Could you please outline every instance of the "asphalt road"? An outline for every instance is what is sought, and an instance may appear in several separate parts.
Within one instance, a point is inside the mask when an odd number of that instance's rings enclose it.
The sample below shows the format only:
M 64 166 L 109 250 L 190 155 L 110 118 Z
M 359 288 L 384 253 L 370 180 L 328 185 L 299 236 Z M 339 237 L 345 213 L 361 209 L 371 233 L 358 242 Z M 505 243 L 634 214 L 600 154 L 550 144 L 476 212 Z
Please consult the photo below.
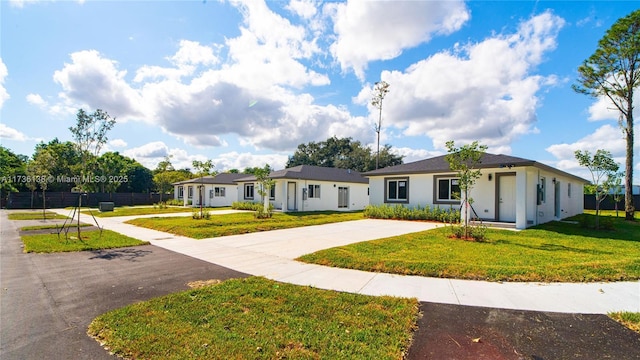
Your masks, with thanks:
M 159 248 L 152 245 L 102 251 L 49 254 L 23 254 L 17 227 L 27 226 L 26 222 L 8 221 L 7 211 L 1 210 L 0 218 L 0 359 L 115 359 L 86 334 L 89 323 L 97 316 L 110 310 L 170 293 L 188 289 L 187 283 L 191 281 L 245 277 L 245 274 Z

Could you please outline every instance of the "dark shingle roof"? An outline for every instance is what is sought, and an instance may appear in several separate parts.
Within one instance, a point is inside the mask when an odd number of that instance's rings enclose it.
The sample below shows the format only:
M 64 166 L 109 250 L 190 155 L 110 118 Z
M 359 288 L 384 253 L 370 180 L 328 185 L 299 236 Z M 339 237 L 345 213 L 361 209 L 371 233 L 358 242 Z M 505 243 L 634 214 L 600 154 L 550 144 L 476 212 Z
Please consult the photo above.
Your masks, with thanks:
M 363 173 L 362 175 L 367 177 L 408 174 L 415 174 L 434 173 L 451 172 L 450 166 L 445 159 L 445 155 L 440 156 L 418 161 L 384 168 Z M 576 176 L 554 168 L 536 161 L 507 155 L 485 153 L 482 158 L 480 163 L 476 168 L 509 168 L 527 166 L 533 166 L 564 175 L 586 182 L 589 181 Z
M 272 179 L 300 179 L 307 180 L 330 181 L 342 182 L 361 183 L 368 183 L 368 179 L 363 177 L 359 172 L 351 170 L 345 169 L 304 165 L 300 165 L 294 167 L 271 172 L 269 177 Z M 248 182 L 257 180 L 255 176 L 248 176 L 246 177 L 235 180 L 238 182 Z
M 231 185 L 235 185 L 235 180 L 239 178 L 246 177 L 246 174 L 230 173 L 221 173 L 214 176 L 205 176 L 202 178 L 199 177 L 174 183 L 172 185 L 195 184 L 212 184 Z

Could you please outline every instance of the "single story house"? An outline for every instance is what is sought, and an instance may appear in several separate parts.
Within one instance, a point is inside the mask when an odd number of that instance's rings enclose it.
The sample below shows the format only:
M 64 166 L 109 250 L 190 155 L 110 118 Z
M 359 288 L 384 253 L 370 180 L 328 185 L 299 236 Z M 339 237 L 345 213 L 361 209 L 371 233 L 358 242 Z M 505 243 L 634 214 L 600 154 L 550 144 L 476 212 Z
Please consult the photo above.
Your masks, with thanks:
M 183 202 L 184 206 L 190 206 L 199 207 L 201 202 L 206 207 L 216 207 L 231 206 L 238 196 L 237 184 L 233 181 L 239 178 L 248 176 L 246 174 L 228 173 L 221 173 L 214 176 L 206 176 L 173 183 L 174 189 L 174 198 Z
M 483 174 L 476 182 L 470 194 L 473 201 L 469 216 L 489 221 L 512 223 L 518 230 L 582 213 L 584 208 L 583 187 L 588 181 L 539 162 L 512 156 L 485 153 L 477 167 Z M 401 204 L 411 207 L 420 206 L 461 208 L 461 201 L 453 194 L 460 193 L 458 174 L 451 169 L 444 155 L 432 158 L 362 173 L 369 179 L 371 205 L 390 204 Z
M 275 209 L 286 212 L 291 211 L 322 211 L 326 210 L 345 211 L 361 210 L 369 204 L 368 187 L 368 179 L 364 177 L 358 172 L 346 169 L 332 168 L 307 165 L 302 165 L 271 172 L 268 177 L 276 182 L 270 190 L 269 200 Z M 255 176 L 248 176 L 235 180 L 239 184 L 237 201 L 262 203 L 263 199 L 258 190 L 259 184 Z

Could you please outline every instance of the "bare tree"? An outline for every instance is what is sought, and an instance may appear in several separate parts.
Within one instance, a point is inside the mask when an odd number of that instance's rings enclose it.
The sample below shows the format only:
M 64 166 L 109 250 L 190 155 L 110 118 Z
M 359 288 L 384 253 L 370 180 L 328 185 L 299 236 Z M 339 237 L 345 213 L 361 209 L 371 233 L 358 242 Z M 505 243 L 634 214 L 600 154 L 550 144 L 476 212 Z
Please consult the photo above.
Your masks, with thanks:
M 375 127 L 375 130 L 377 134 L 377 146 L 376 165 L 376 169 L 380 168 L 379 167 L 380 153 L 380 134 L 382 123 L 382 112 L 383 100 L 389 91 L 390 84 L 384 81 L 380 81 L 375 83 L 374 90 L 374 94 L 372 99 L 371 104 L 379 110 L 379 117 L 378 122 Z

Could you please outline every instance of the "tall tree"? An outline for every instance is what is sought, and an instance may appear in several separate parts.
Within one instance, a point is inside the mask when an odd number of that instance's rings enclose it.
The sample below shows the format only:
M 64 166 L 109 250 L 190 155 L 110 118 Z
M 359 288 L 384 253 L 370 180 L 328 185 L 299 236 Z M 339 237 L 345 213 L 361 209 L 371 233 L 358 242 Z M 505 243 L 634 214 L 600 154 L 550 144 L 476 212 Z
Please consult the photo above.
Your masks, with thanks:
M 270 218 L 272 214 L 269 202 L 269 197 L 271 188 L 275 185 L 275 180 L 271 179 L 269 176 L 272 170 L 267 163 L 263 168 L 256 168 L 254 174 L 256 178 L 259 185 L 258 189 L 258 193 L 262 196 L 263 202 L 263 212 L 257 212 L 256 216 L 259 218 Z
M 0 194 L 5 197 L 10 192 L 16 192 L 24 188 L 25 184 L 21 180 L 25 178 L 25 169 L 28 158 L 23 155 L 17 155 L 7 148 L 1 145 L 0 146 Z
M 115 124 L 116 120 L 106 112 L 100 109 L 95 110 L 92 114 L 87 114 L 82 108 L 77 111 L 76 126 L 69 127 L 82 160 L 82 167 L 80 177 L 79 187 L 83 192 L 89 178 L 93 173 L 95 161 L 98 157 L 101 149 L 106 143 L 108 139 L 107 132 L 112 129 Z
M 204 189 L 204 176 L 207 176 L 211 174 L 214 166 L 211 159 L 203 162 L 202 161 L 194 160 L 192 164 L 197 176 L 200 180 L 200 186 L 198 187 L 200 210 L 200 217 L 202 220 L 204 213 L 203 215 Z
M 464 234 L 465 238 L 469 238 L 469 209 L 473 202 L 470 193 L 474 186 L 477 179 L 481 176 L 481 171 L 476 167 L 481 163 L 481 159 L 487 149 L 487 145 L 481 145 L 476 141 L 470 144 L 464 145 L 458 148 L 455 145 L 454 141 L 447 141 L 446 146 L 449 154 L 445 156 L 445 160 L 449 163 L 451 170 L 456 171 L 459 177 L 459 185 L 461 194 L 462 207 L 461 207 L 464 224 Z
M 622 129 L 626 139 L 625 190 L 625 219 L 634 220 L 634 209 L 632 192 L 634 132 L 633 105 L 634 89 L 640 85 L 640 10 L 637 10 L 618 20 L 605 34 L 599 42 L 596 51 L 578 68 L 579 74 L 578 83 L 573 86 L 575 91 L 595 97 L 606 97 L 620 114 L 619 124 Z
M 38 152 L 36 156 L 27 164 L 27 174 L 30 178 L 32 184 L 39 186 L 42 192 L 43 219 L 46 219 L 46 191 L 49 185 L 53 180 L 50 170 L 55 163 L 55 161 L 51 151 L 46 150 Z
M 361 172 L 369 171 L 375 169 L 376 157 L 370 148 L 351 138 L 338 138 L 334 136 L 324 141 L 318 142 L 311 142 L 307 144 L 300 144 L 295 152 L 288 160 L 286 167 L 292 167 L 300 165 L 310 165 L 350 169 Z M 390 145 L 385 145 L 380 153 L 380 166 L 384 167 L 402 164 L 402 156 L 393 154 Z
M 619 168 L 618 164 L 614 161 L 610 152 L 599 148 L 592 157 L 588 150 L 582 151 L 576 150 L 574 154 L 579 164 L 587 168 L 590 172 L 592 176 L 592 183 L 595 192 L 596 208 L 596 220 L 595 227 L 599 230 L 599 211 L 601 202 L 606 198 L 610 191 L 615 185 L 615 180 L 618 175 L 617 172 Z
M 384 81 L 380 81 L 375 83 L 373 97 L 371 103 L 373 106 L 379 110 L 379 117 L 378 122 L 375 127 L 375 130 L 377 134 L 377 143 L 376 164 L 375 169 L 379 169 L 380 157 L 380 133 L 382 125 L 382 109 L 383 101 L 386 95 L 389 91 L 390 84 Z
M 62 142 L 55 138 L 47 143 L 41 142 L 35 146 L 33 157 L 37 157 L 40 152 L 44 151 L 48 151 L 52 154 L 54 161 L 50 168 L 51 174 L 55 180 L 49 186 L 49 191 L 70 191 L 74 184 L 73 179 L 79 176 L 82 165 L 82 160 L 79 152 L 75 144 L 70 141 Z

